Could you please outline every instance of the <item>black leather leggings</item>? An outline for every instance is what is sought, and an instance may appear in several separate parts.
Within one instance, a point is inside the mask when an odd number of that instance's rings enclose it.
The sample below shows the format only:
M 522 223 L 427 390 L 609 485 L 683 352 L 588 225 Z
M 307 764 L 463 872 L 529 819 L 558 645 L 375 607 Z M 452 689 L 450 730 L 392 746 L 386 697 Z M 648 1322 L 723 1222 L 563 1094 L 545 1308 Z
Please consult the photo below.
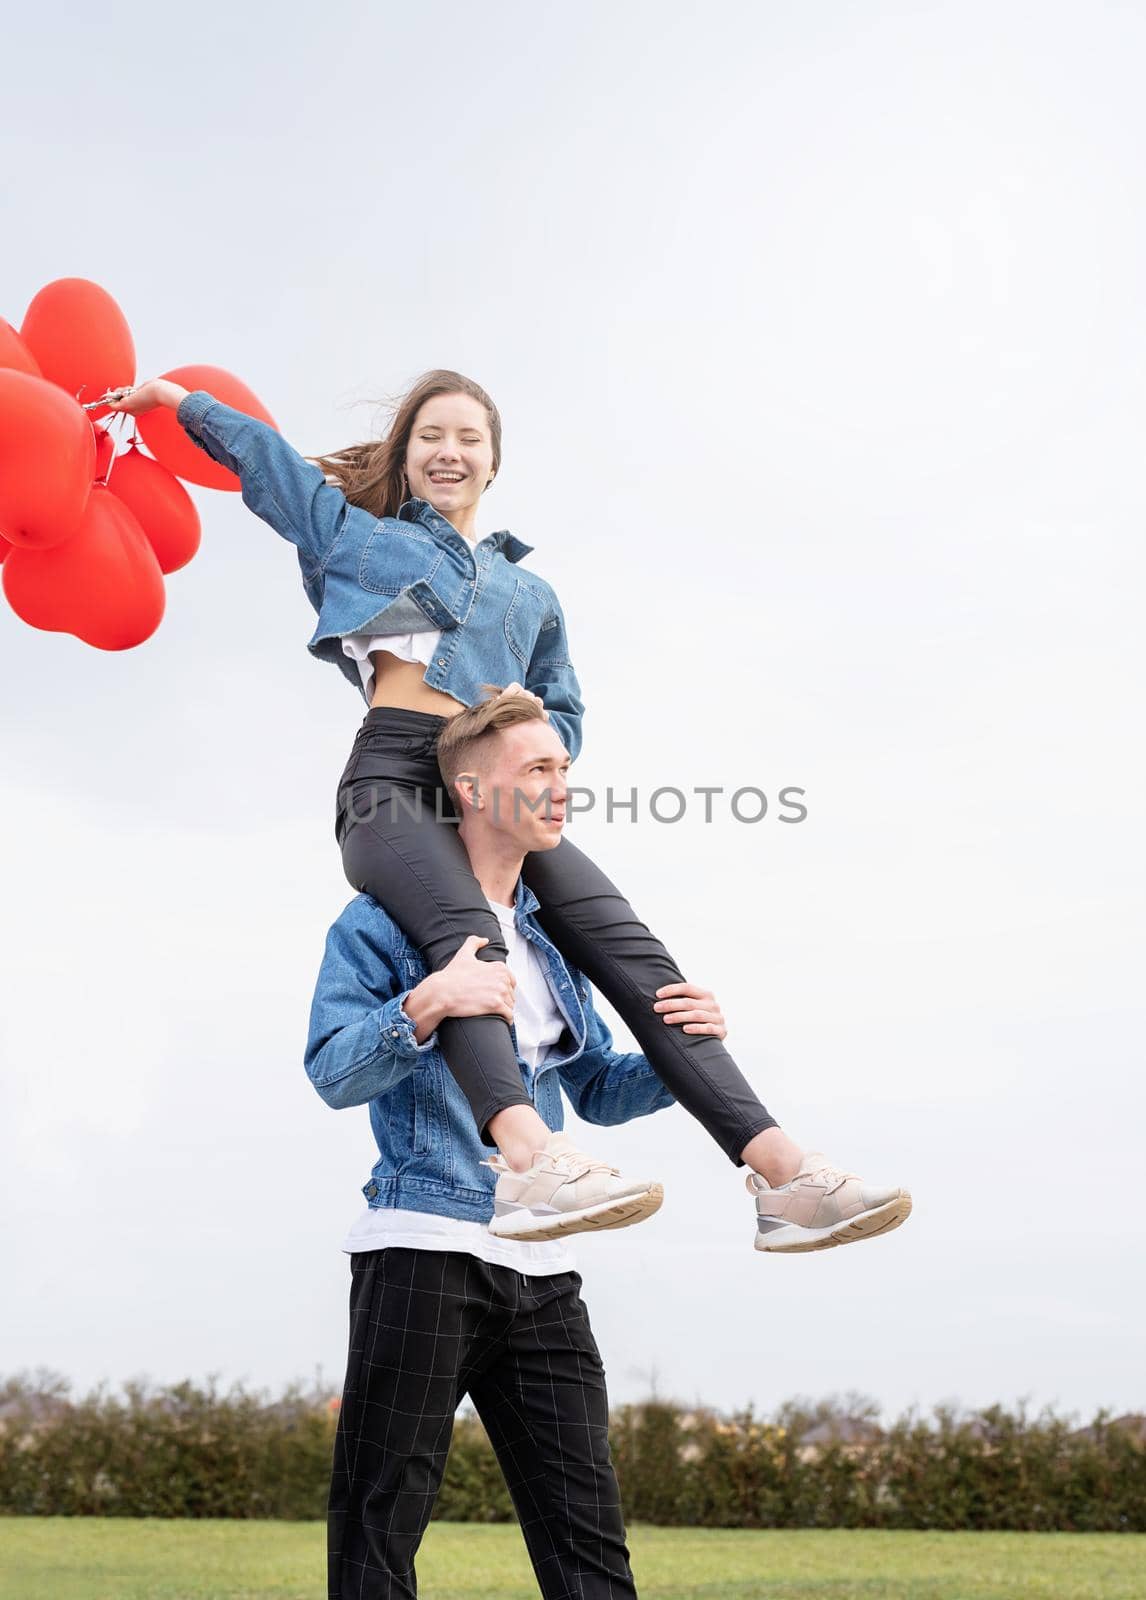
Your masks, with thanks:
M 447 965 L 470 933 L 488 938 L 477 959 L 507 960 L 500 924 L 473 873 L 455 821 L 457 813 L 441 778 L 435 755 L 436 738 L 448 719 L 417 711 L 379 706 L 368 711 L 339 784 L 336 829 L 346 874 L 353 888 L 370 894 L 395 918 L 435 972 Z M 554 849 L 527 854 L 521 875 L 540 903 L 536 919 L 555 947 L 603 993 L 624 1019 L 656 1073 L 681 1105 L 699 1120 L 735 1164 L 742 1165 L 741 1150 L 756 1133 L 776 1125 L 718 1038 L 685 1033 L 653 1009 L 658 987 L 685 981 L 675 962 L 613 884 L 566 836 Z M 437 1029 L 444 1057 L 470 1104 L 484 1143 L 492 1144 L 487 1131 L 490 1118 L 512 1104 L 529 1104 L 507 1022 L 498 1015 L 444 1019 Z

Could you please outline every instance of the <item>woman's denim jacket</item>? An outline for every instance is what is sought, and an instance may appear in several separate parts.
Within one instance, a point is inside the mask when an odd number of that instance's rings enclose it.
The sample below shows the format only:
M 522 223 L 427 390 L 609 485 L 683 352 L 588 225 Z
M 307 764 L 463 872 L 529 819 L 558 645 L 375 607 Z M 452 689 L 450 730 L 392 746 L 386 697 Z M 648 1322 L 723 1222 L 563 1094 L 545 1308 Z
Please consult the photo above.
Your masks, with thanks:
M 244 503 L 296 547 L 306 593 L 318 613 L 318 626 L 307 647 L 316 657 L 336 663 L 350 681 L 363 690 L 358 667 L 341 649 L 341 636 L 363 632 L 381 635 L 441 629 L 441 643 L 425 674 L 425 683 L 470 706 L 482 698 L 482 685 L 518 681 L 540 696 L 572 760 L 580 753 L 583 703 L 571 663 L 563 613 L 553 590 L 545 580 L 516 566 L 533 548 L 502 529 L 472 544 L 426 501 L 413 496 L 400 507 L 396 517 L 379 518 L 349 503 L 318 466 L 300 456 L 276 429 L 196 389 L 179 402 L 177 418 L 188 434 L 210 457 L 239 475 Z
M 482 1163 L 492 1150 L 482 1144 L 469 1105 L 438 1048 L 436 1032 L 419 1046 L 402 1001 L 429 972 L 422 957 L 387 912 L 373 898 L 361 893 L 350 902 L 329 931 L 312 1005 L 305 1063 L 311 1082 L 326 1103 L 335 1109 L 367 1103 L 379 1157 L 363 1192 L 372 1208 L 401 1208 L 487 1222 L 493 1216 L 494 1171 Z M 532 915 L 539 901 L 519 878 L 515 898 L 515 926 L 538 949 L 549 986 L 568 1028 L 533 1073 L 517 1053 L 523 1082 L 542 1119 L 554 1130 L 563 1127 L 562 1087 L 582 1120 L 599 1124 L 617 1124 L 676 1103 L 642 1054 L 614 1052 L 610 1030 L 594 1009 L 587 980 L 549 943 Z

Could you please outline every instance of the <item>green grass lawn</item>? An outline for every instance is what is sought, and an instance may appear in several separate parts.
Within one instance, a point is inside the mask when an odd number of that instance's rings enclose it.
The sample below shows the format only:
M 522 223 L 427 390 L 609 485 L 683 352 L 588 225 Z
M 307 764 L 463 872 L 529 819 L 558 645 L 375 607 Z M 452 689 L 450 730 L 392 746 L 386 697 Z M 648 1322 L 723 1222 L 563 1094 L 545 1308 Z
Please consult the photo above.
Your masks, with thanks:
M 756 1600 L 1011 1600 L 1015 1597 L 1053 1597 L 1057 1600 L 1141 1600 L 1146 1594 L 1146 1535 L 986 1534 L 697 1530 L 634 1526 L 628 1531 L 634 1570 L 642 1600 Z M 325 1600 L 324 1529 L 320 1524 L 99 1519 L 4 1518 L 0 1520 L 0 1600 Z M 517 1527 L 434 1523 L 418 1559 L 421 1600 L 535 1600 L 537 1591 Z

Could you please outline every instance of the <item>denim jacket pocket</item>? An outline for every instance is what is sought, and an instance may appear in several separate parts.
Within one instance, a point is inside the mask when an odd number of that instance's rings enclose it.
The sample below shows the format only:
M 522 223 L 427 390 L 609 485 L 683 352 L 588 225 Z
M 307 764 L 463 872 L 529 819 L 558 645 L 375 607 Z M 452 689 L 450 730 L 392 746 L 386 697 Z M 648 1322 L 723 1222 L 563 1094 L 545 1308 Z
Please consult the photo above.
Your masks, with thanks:
M 363 550 L 359 568 L 359 581 L 362 587 L 374 593 L 395 596 L 419 582 L 431 580 L 445 555 L 430 538 L 410 533 L 397 532 L 388 527 L 380 527 L 368 540 Z
M 546 615 L 547 605 L 545 597 L 523 580 L 517 578 L 513 596 L 509 603 L 504 622 L 504 633 L 511 650 L 523 667 L 527 667 Z

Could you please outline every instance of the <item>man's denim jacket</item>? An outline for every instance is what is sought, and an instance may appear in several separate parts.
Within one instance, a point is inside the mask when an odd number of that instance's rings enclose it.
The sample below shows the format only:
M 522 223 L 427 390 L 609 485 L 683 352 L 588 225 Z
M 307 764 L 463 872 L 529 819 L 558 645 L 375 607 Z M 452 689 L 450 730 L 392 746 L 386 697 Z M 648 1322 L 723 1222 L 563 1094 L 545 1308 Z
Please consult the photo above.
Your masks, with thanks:
M 423 681 L 468 706 L 482 698 L 482 685 L 518 681 L 541 698 L 572 760 L 580 753 L 583 703 L 570 657 L 563 612 L 547 581 L 516 566 L 534 548 L 501 529 L 472 544 L 426 501 L 412 496 L 393 517 L 379 518 L 349 503 L 318 466 L 299 455 L 276 429 L 196 389 L 179 402 L 177 418 L 191 439 L 213 459 L 239 475 L 244 503 L 296 547 L 305 590 L 319 618 L 308 648 L 316 657 L 333 662 L 364 693 L 358 666 L 341 650 L 341 636 L 363 632 L 381 635 L 440 629 L 441 641 Z
M 429 972 L 419 952 L 376 900 L 359 893 L 330 928 L 312 1005 L 305 1063 L 310 1080 L 327 1104 L 337 1109 L 367 1103 L 379 1156 L 363 1192 L 372 1208 L 400 1208 L 483 1221 L 492 1218 L 495 1173 L 481 1162 L 493 1152 L 482 1144 L 469 1105 L 438 1048 L 436 1031 L 420 1046 L 402 1001 Z M 610 1030 L 594 1009 L 587 980 L 546 939 L 533 916 L 539 901 L 519 878 L 515 900 L 515 926 L 538 950 L 550 989 L 568 1026 L 533 1074 L 517 1053 L 523 1082 L 542 1119 L 555 1131 L 563 1126 L 562 1086 L 579 1118 L 595 1124 L 617 1124 L 676 1103 L 642 1054 L 614 1052 Z

